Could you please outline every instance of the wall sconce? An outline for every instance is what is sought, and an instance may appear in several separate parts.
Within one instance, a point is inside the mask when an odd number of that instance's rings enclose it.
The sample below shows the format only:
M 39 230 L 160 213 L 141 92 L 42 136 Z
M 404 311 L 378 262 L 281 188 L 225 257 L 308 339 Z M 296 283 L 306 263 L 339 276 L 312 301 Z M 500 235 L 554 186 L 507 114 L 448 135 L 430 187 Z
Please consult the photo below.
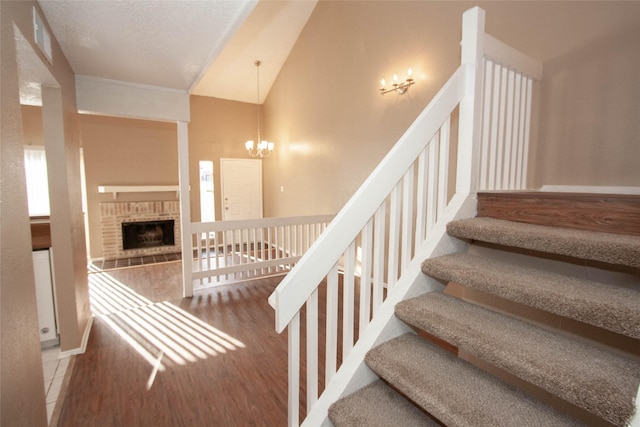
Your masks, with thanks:
M 251 157 L 268 157 L 272 154 L 274 147 L 274 143 L 263 140 L 258 142 L 254 149 L 254 140 L 250 140 L 245 142 L 245 147 L 247 151 Z
M 398 92 L 399 94 L 403 94 L 407 91 L 409 87 L 415 83 L 414 79 L 412 77 L 412 70 L 410 67 L 407 72 L 407 76 L 404 82 L 400 83 L 397 74 L 394 74 L 392 86 L 389 88 L 385 87 L 386 83 L 384 77 L 381 81 L 380 93 L 383 95 L 389 92 L 394 91 Z

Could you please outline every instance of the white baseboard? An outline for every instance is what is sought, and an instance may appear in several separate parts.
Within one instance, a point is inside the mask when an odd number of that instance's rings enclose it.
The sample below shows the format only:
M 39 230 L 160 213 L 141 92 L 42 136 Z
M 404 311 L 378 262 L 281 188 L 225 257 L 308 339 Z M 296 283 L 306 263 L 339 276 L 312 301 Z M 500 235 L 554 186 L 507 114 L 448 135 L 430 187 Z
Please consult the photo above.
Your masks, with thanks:
M 640 187 L 626 186 L 592 186 L 570 185 L 543 185 L 540 189 L 540 191 L 552 192 L 575 193 L 607 194 L 639 195 L 640 195 Z
M 640 387 L 639 387 L 635 401 L 635 409 L 636 409 L 632 417 L 629 421 L 628 426 L 631 427 L 640 427 L 640 410 L 639 412 L 640 406 Z
M 91 329 L 93 322 L 93 316 L 91 316 L 88 321 L 84 331 L 80 347 L 65 351 L 60 353 L 58 357 L 59 359 L 66 358 L 71 356 L 85 353 Z

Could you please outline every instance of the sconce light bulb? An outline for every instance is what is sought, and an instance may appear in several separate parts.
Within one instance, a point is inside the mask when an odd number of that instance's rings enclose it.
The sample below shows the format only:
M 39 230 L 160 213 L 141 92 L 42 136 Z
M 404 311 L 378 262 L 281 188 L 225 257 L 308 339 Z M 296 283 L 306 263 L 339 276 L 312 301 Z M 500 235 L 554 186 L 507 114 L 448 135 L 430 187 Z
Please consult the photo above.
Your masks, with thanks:
M 400 94 L 404 94 L 408 89 L 412 85 L 415 83 L 414 79 L 412 78 L 413 72 L 412 68 L 410 66 L 407 70 L 407 75 L 404 81 L 400 82 L 398 75 L 394 73 L 392 76 L 392 82 L 388 90 L 385 86 L 386 82 L 383 76 L 382 80 L 381 78 L 379 92 L 383 95 L 390 92 L 394 91 Z

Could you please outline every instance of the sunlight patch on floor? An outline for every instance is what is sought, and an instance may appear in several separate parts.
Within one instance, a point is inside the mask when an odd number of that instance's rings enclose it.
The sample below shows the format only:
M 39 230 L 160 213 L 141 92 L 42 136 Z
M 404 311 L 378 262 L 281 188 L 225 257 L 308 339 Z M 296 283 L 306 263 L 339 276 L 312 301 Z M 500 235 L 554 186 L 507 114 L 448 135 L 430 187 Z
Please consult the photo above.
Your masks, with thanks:
M 89 274 L 89 290 L 93 314 L 98 317 L 123 339 L 153 367 L 147 388 L 151 388 L 157 372 L 165 372 L 167 364 L 183 365 L 245 347 L 242 342 L 195 317 L 179 307 L 167 301 L 155 303 L 136 292 L 106 272 Z

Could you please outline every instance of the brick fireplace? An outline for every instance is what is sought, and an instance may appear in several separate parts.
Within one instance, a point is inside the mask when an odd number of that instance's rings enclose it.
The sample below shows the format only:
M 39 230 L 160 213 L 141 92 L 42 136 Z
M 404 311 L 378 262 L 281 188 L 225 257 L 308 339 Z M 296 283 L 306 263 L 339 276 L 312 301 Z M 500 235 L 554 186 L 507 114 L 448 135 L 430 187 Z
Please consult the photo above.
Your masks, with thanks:
M 150 201 L 146 202 L 114 202 L 100 203 L 100 216 L 103 258 L 110 259 L 181 252 L 180 235 L 180 220 L 179 201 Z M 173 235 L 175 239 L 174 244 L 162 244 L 150 247 L 145 245 L 132 249 L 123 249 L 123 224 L 139 223 L 157 223 L 173 220 Z

